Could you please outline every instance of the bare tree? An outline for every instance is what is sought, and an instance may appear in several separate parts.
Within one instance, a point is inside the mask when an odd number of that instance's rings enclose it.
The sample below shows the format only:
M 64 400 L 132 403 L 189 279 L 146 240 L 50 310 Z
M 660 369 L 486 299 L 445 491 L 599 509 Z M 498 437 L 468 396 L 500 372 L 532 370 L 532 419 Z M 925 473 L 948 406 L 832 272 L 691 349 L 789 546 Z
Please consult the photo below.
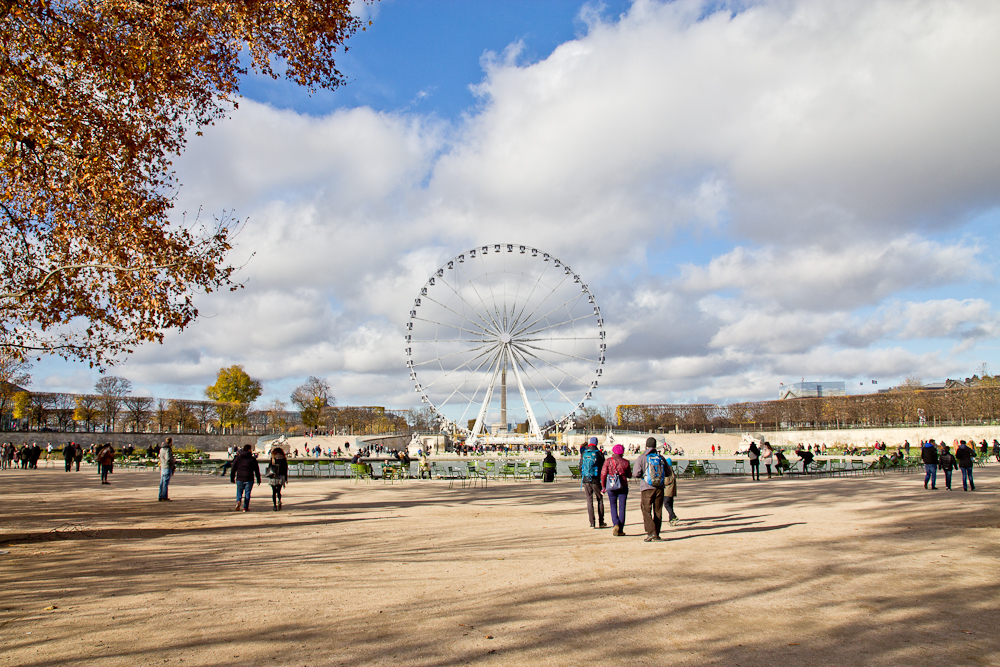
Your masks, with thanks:
M 106 431 L 115 431 L 118 414 L 124 397 L 131 391 L 132 385 L 130 381 L 124 378 L 115 376 L 104 376 L 99 379 L 95 385 L 95 389 L 100 397 L 101 409 L 104 419 Z
M 126 409 L 126 424 L 131 426 L 131 432 L 136 433 L 143 432 L 150 418 L 153 401 L 153 397 L 139 396 L 127 396 L 123 398 L 123 403 Z

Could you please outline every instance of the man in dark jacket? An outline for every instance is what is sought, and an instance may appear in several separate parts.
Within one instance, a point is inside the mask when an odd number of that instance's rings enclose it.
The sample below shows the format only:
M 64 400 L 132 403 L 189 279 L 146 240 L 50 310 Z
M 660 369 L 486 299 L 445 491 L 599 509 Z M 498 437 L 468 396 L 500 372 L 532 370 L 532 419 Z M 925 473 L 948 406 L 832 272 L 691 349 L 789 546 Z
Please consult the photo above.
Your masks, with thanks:
M 76 449 L 74 443 L 68 441 L 63 451 L 65 463 L 65 471 L 69 472 L 72 470 L 72 466 L 75 456 Z
M 607 528 L 604 516 L 605 511 L 601 487 L 600 472 L 604 464 L 604 456 L 597 446 L 598 441 L 597 437 L 590 437 L 587 443 L 581 447 L 580 466 L 582 481 L 582 487 L 586 494 L 588 515 L 591 528 Z M 594 508 L 595 496 L 598 510 L 596 523 Z
M 925 473 L 924 488 L 928 489 L 928 482 L 930 482 L 930 488 L 936 491 L 936 475 L 939 462 L 937 447 L 934 439 L 932 438 L 923 444 L 921 451 L 921 459 L 925 466 Z
M 256 458 L 251 451 L 251 445 L 247 444 L 235 458 L 230 473 L 231 482 L 235 482 L 237 486 L 237 503 L 234 511 L 249 512 L 249 502 L 255 476 L 258 486 L 261 482 L 261 477 L 259 465 Z
M 973 478 L 973 469 L 975 458 L 975 452 L 973 448 L 969 447 L 966 441 L 962 440 L 955 452 L 955 457 L 958 461 L 959 467 L 962 473 L 963 491 L 975 490 Z

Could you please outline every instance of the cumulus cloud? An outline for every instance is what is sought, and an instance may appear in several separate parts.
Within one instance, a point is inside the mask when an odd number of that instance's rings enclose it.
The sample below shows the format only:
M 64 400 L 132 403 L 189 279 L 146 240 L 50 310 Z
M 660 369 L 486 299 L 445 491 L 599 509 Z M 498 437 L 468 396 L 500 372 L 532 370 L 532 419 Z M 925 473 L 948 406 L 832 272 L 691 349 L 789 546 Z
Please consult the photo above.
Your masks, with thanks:
M 198 299 L 205 318 L 161 347 L 142 348 L 121 370 L 137 381 L 198 393 L 220 366 L 238 362 L 284 393 L 306 374 L 328 377 L 343 400 L 401 405 L 414 401 L 401 356 L 402 325 L 411 300 L 432 271 L 469 246 L 503 240 L 533 245 L 562 257 L 587 279 L 606 315 L 609 349 L 601 399 L 609 401 L 718 400 L 772 395 L 779 378 L 959 374 L 970 360 L 962 354 L 1000 333 L 993 302 L 964 292 L 993 282 L 985 253 L 994 241 L 961 236 L 969 215 L 1000 206 L 1000 82 L 991 66 L 1000 59 L 1000 3 L 933 0 L 782 0 L 742 3 L 638 0 L 624 16 L 611 20 L 587 8 L 580 14 L 587 31 L 539 62 L 523 63 L 517 45 L 484 60 L 476 107 L 450 122 L 412 112 L 380 113 L 362 106 L 313 117 L 244 100 L 230 119 L 207 130 L 177 163 L 182 187 L 177 210 L 231 211 L 248 220 L 232 259 L 244 265 L 245 290 Z M 652 248 L 673 242 L 679 232 L 694 232 L 677 270 L 650 265 Z M 912 342 L 945 340 L 932 352 Z

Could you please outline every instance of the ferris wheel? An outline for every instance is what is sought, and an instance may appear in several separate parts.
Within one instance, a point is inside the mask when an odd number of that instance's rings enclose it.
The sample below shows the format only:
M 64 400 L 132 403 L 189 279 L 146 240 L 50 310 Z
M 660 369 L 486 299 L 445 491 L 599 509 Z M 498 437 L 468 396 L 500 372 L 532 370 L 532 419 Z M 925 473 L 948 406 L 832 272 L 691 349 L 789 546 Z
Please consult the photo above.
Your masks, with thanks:
M 472 443 L 491 437 L 501 439 L 507 438 L 509 418 L 527 423 L 518 439 L 542 440 L 547 429 L 569 422 L 597 388 L 605 359 L 606 335 L 600 309 L 584 280 L 562 261 L 533 247 L 515 244 L 493 244 L 474 248 L 454 258 L 436 271 L 422 287 L 410 310 L 405 340 L 407 364 L 415 388 L 445 426 L 465 433 Z M 513 407 L 508 408 L 508 386 L 517 391 Z

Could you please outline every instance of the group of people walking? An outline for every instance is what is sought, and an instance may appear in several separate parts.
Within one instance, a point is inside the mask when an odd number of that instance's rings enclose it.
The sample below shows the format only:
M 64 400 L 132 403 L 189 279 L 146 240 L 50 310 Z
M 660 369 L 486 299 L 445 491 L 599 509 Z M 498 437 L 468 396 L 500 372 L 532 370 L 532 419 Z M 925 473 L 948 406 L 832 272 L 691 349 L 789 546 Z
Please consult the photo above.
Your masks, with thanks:
M 965 440 L 957 440 L 953 441 L 954 453 L 945 442 L 938 443 L 932 438 L 921 445 L 921 460 L 925 467 L 924 489 L 937 490 L 937 473 L 940 469 L 945 475 L 946 490 L 952 490 L 952 473 L 956 467 L 961 471 L 962 477 L 963 491 L 975 490 L 973 471 L 976 455 L 973 442 L 971 448 Z
M 664 506 L 667 511 L 670 525 L 676 525 L 679 520 L 674 511 L 673 505 L 677 490 L 677 483 L 671 461 L 658 453 L 656 439 L 652 437 L 647 438 L 643 454 L 632 462 L 624 458 L 625 448 L 619 443 L 612 447 L 612 457 L 606 458 L 598 448 L 598 439 L 592 436 L 581 449 L 580 464 L 582 487 L 586 495 L 589 522 L 592 528 L 606 528 L 603 494 L 607 493 L 613 529 L 612 534 L 616 536 L 624 536 L 627 497 L 630 489 L 629 480 L 638 480 L 640 495 L 640 504 L 646 536 L 644 542 L 661 541 L 660 533 Z

